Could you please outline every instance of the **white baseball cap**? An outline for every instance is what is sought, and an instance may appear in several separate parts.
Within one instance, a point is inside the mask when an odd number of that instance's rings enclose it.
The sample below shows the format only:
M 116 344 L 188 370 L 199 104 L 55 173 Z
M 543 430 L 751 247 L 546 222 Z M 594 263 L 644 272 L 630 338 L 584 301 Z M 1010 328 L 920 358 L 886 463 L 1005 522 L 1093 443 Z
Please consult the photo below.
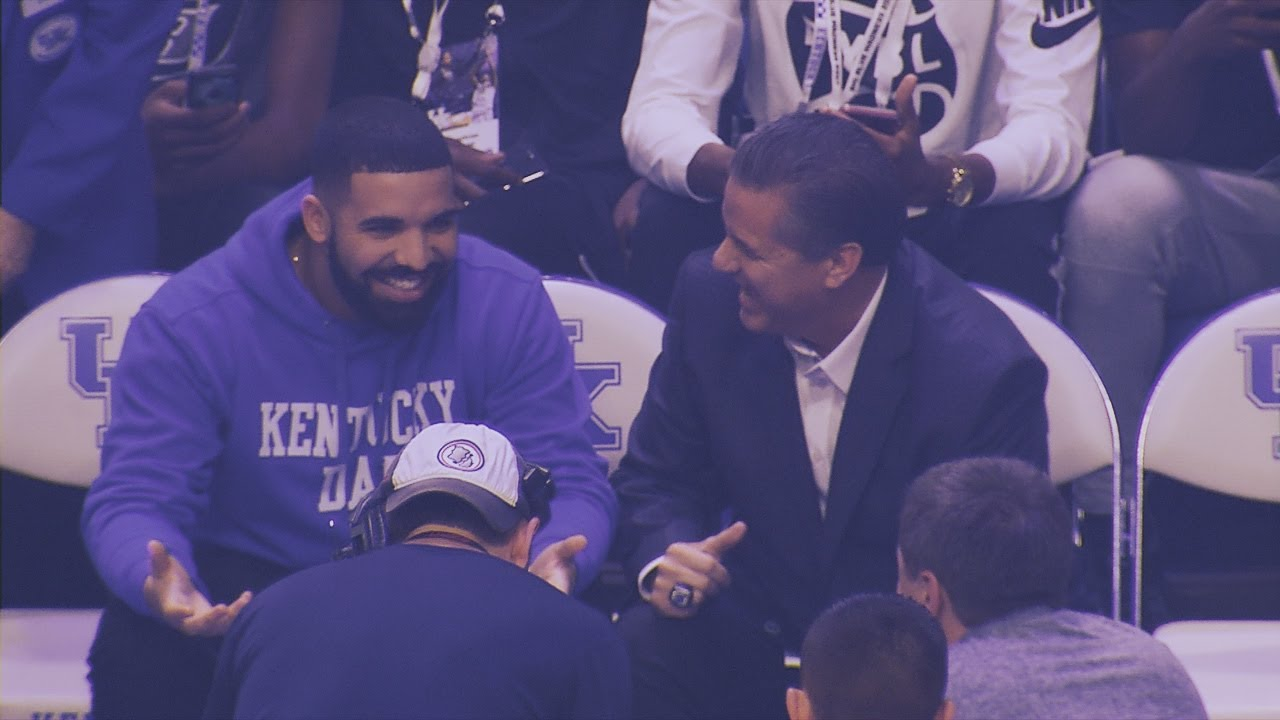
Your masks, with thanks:
M 496 431 L 482 424 L 441 423 L 427 426 L 405 446 L 391 473 L 391 491 L 387 497 L 386 512 L 391 513 L 411 499 L 429 493 L 443 493 L 459 498 L 475 508 L 496 532 L 507 533 L 514 529 L 520 520 L 528 519 L 527 503 L 521 503 L 520 492 L 522 462 L 508 439 Z

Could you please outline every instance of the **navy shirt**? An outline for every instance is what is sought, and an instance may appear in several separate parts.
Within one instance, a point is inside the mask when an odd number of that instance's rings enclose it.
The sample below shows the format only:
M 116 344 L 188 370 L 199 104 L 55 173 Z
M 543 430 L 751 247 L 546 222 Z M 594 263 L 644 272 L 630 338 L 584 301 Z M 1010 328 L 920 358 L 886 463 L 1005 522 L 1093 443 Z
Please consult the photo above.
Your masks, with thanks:
M 352 559 L 310 568 L 274 584 L 247 605 L 226 635 L 205 717 L 210 718 L 505 718 L 623 718 L 630 713 L 630 679 L 624 646 L 605 618 L 513 564 L 475 551 L 415 545 L 395 545 Z

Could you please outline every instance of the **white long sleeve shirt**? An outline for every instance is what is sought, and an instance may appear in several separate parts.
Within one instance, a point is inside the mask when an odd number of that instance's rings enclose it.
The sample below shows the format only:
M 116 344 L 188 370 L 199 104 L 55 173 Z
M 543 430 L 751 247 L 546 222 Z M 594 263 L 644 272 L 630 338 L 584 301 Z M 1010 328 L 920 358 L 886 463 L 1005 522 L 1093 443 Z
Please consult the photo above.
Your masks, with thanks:
M 884 105 L 904 75 L 915 72 L 920 80 L 914 98 L 922 123 L 922 146 L 927 155 L 981 154 L 992 162 L 997 179 L 988 204 L 1050 198 L 1066 192 L 1079 177 L 1087 158 L 1086 140 L 1093 109 L 1100 31 L 1091 0 L 902 0 L 909 6 L 889 29 L 855 92 L 854 103 Z M 721 142 L 715 133 L 720 103 L 742 58 L 746 106 L 759 125 L 797 109 L 804 99 L 801 81 L 813 36 L 814 0 L 651 0 L 640 62 L 621 127 L 632 168 L 669 192 L 692 197 L 685 177 L 690 160 L 703 144 Z M 868 24 L 877 0 L 831 0 L 840 10 L 843 41 L 851 45 Z M 824 57 L 812 101 L 831 104 L 830 64 Z

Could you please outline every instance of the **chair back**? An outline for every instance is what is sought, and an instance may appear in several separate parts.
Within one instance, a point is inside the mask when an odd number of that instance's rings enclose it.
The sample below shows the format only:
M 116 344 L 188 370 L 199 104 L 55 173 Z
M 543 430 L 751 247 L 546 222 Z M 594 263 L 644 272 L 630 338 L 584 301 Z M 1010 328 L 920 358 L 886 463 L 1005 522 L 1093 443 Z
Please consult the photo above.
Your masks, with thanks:
M 1048 381 L 1045 396 L 1049 427 L 1049 461 L 1050 475 L 1054 482 L 1061 484 L 1103 468 L 1119 469 L 1119 437 L 1110 399 L 1092 364 L 1071 337 L 1054 321 L 1034 307 L 1000 291 L 978 286 L 979 291 L 1008 316 L 1047 367 Z
M 86 662 L 102 611 L 97 609 L 2 608 L 0 612 L 0 720 L 86 720 L 90 718 L 90 690 L 86 677 L 88 670 Z
M 1280 503 L 1280 287 L 1239 301 L 1210 319 L 1190 336 L 1166 363 L 1146 403 L 1138 441 L 1135 498 L 1132 513 L 1131 553 L 1133 558 L 1133 614 L 1136 622 L 1141 618 L 1144 499 L 1147 472 L 1154 472 L 1203 489 L 1250 500 Z
M 109 418 L 111 378 L 130 321 L 143 304 L 168 277 L 164 275 L 130 275 L 95 281 L 64 292 L 33 309 L 0 339 L 0 467 L 32 478 L 71 486 L 86 487 L 99 475 L 99 451 Z M 0 718 L 89 718 L 90 700 L 86 660 L 101 609 L 4 609 L 0 609 Z
M 1280 502 L 1280 288 L 1242 301 L 1211 319 L 1191 336 L 1166 364 L 1148 401 L 1139 434 L 1139 470 L 1154 471 L 1198 487 L 1253 500 Z
M 660 351 L 665 322 L 659 314 L 643 303 L 617 290 L 591 282 L 569 278 L 549 277 L 544 279 L 544 284 L 574 350 L 575 365 L 592 405 L 590 432 L 595 450 L 608 461 L 610 474 L 615 470 L 625 451 L 631 425 L 639 409 L 647 388 L 651 366 Z
M 0 468 L 59 484 L 87 487 L 99 473 L 99 452 L 109 418 L 111 377 L 130 321 L 140 307 L 169 276 L 150 274 L 107 278 L 73 288 L 34 308 L 0 339 L 0 397 L 3 403 L 0 413 Z
M 1001 291 L 977 285 L 978 290 L 1008 316 L 1048 369 L 1045 399 L 1048 422 L 1049 475 L 1056 484 L 1063 484 L 1104 468 L 1110 468 L 1112 481 L 1111 586 L 1111 616 L 1117 620 L 1121 617 L 1122 550 L 1125 518 L 1121 510 L 1120 456 L 1119 433 L 1110 399 L 1094 367 L 1073 339 L 1053 320 L 1036 308 Z M 1078 525 L 1075 531 L 1077 544 L 1082 542 Z
M 1277 671 L 1280 667 L 1280 621 L 1223 621 L 1200 620 L 1174 622 L 1159 626 L 1152 635 L 1166 645 L 1186 670 L 1200 695 L 1209 718 L 1228 720 L 1269 720 L 1280 717 L 1280 693 L 1276 692 Z

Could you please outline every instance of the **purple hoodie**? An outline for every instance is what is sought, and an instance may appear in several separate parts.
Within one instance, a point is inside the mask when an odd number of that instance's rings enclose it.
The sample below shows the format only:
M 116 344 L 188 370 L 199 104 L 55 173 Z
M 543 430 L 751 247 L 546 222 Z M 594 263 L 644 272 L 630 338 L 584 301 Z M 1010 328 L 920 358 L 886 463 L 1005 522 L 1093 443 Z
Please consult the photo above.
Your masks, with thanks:
M 476 238 L 460 236 L 455 265 L 429 318 L 418 331 L 398 333 L 335 318 L 298 282 L 285 251 L 285 237 L 311 184 L 307 180 L 256 211 L 225 246 L 169 280 L 134 318 L 112 378 L 111 417 L 103 448 L 102 471 L 86 498 L 81 528 L 94 564 L 110 590 L 140 612 L 150 614 L 141 592 L 148 569 L 146 541 L 160 539 L 205 590 L 194 568 L 192 544 L 210 542 L 293 570 L 324 562 L 348 539 L 348 510 L 381 479 L 385 466 L 419 429 L 432 422 L 480 422 L 503 432 L 526 459 L 551 469 L 557 488 L 550 523 L 535 539 L 534 554 L 552 542 L 581 532 L 590 542 L 578 559 L 580 588 L 595 576 L 609 546 L 617 503 L 586 432 L 591 407 L 574 368 L 571 348 L 536 270 Z

